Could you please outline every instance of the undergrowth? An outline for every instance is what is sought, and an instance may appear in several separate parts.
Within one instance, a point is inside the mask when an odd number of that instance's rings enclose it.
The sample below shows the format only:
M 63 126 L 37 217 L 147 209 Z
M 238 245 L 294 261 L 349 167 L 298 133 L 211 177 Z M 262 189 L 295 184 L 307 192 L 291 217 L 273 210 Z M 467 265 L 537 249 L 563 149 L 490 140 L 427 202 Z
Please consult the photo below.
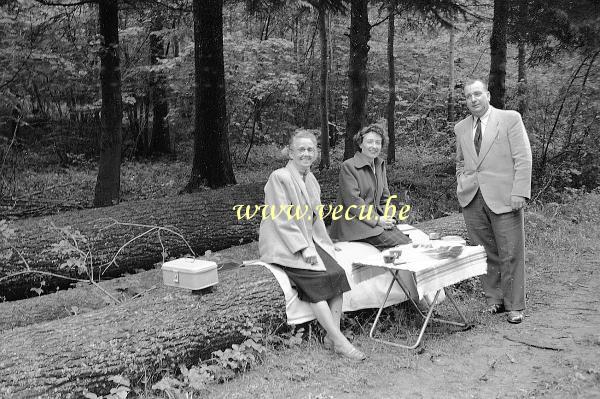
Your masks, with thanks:
M 134 385 L 126 376 L 121 375 L 111 376 L 108 380 L 116 385 L 105 395 L 100 395 L 84 390 L 83 397 L 90 399 L 122 399 L 134 397 L 144 399 L 157 399 L 161 398 L 178 399 L 189 399 L 206 397 L 207 390 L 212 385 L 225 383 L 248 371 L 261 365 L 267 353 L 275 351 L 283 347 L 288 348 L 300 345 L 306 333 L 304 328 L 290 329 L 274 334 L 267 334 L 262 327 L 248 320 L 238 330 L 245 339 L 239 344 L 234 344 L 225 349 L 214 351 L 208 359 L 201 360 L 190 366 L 181 363 L 176 370 L 171 370 L 161 376 L 159 380 L 149 386 L 146 380 Z

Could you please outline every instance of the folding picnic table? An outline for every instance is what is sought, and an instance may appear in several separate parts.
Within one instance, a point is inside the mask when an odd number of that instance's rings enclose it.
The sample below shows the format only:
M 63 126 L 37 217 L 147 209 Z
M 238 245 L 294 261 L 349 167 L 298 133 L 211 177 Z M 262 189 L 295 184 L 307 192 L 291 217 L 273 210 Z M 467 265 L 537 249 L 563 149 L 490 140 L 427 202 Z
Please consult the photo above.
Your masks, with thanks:
M 402 255 L 393 263 L 386 263 L 383 256 L 389 254 L 389 250 L 360 259 L 354 262 L 355 266 L 361 267 L 368 266 L 384 268 L 389 271 L 392 277 L 384 299 L 378 311 L 369 335 L 373 340 L 398 347 L 409 349 L 415 349 L 420 345 L 427 325 L 432 320 L 443 323 L 465 327 L 467 326 L 467 320 L 459 308 L 448 286 L 478 275 L 485 274 L 487 270 L 486 255 L 483 246 L 465 246 L 461 253 L 456 257 L 437 259 L 426 253 L 431 251 L 427 248 L 427 243 L 421 243 L 414 247 L 410 244 L 401 246 L 393 249 L 402 249 Z M 382 311 L 394 284 L 398 284 L 417 310 L 420 316 L 424 319 L 417 340 L 412 344 L 406 345 L 373 337 Z M 397 275 L 403 270 L 411 272 L 416 284 L 419 299 L 423 298 L 426 293 L 435 293 L 435 297 L 426 314 L 422 312 L 409 293 L 408 288 Z M 460 322 L 432 317 L 439 296 L 443 289 L 463 322 Z M 433 239 L 430 243 L 433 248 L 453 244 Z

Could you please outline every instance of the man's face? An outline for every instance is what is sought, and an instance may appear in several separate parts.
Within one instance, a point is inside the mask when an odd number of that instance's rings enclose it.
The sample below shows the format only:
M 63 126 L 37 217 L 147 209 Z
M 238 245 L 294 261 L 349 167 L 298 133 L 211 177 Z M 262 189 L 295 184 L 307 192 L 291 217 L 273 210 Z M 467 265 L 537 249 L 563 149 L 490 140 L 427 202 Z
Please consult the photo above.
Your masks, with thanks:
M 487 111 L 489 107 L 490 95 L 489 91 L 486 90 L 482 82 L 476 81 L 470 85 L 466 86 L 464 90 L 467 106 L 470 112 L 476 117 L 480 117 L 484 115 Z

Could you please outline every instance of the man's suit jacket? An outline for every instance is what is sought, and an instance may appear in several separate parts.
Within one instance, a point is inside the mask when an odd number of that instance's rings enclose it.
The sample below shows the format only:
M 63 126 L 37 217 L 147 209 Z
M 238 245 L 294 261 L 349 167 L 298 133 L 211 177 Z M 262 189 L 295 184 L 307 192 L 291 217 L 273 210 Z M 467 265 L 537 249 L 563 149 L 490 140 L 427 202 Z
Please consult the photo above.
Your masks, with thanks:
M 528 137 L 520 115 L 517 111 L 500 110 L 490 106 L 491 110 L 486 129 L 483 135 L 479 156 L 476 153 L 473 138 L 474 117 L 470 116 L 457 123 L 454 128 L 457 148 L 456 159 L 457 194 L 460 205 L 465 208 L 474 197 L 479 189 L 487 205 L 494 213 L 499 214 L 512 211 L 511 204 L 511 195 L 521 196 L 529 199 L 531 194 L 532 155 Z

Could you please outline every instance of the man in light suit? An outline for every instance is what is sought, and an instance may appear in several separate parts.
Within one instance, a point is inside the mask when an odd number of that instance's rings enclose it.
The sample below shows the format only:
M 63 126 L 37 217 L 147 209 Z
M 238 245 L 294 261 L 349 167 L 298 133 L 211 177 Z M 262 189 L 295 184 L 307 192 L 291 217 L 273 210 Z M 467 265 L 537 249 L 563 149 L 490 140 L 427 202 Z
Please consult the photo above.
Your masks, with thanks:
M 489 104 L 490 96 L 485 83 L 480 80 L 470 80 L 465 85 L 464 90 L 467 106 L 471 115 L 455 125 L 457 151 L 456 157 L 457 195 L 463 211 L 468 233 L 472 241 L 486 248 L 488 271 L 481 279 L 489 307 L 487 311 L 493 314 L 508 311 L 507 322 L 520 323 L 523 319 L 523 311 L 525 307 L 524 230 L 523 208 L 526 200 L 530 198 L 532 161 L 530 143 L 520 115 L 515 111 L 497 109 Z

